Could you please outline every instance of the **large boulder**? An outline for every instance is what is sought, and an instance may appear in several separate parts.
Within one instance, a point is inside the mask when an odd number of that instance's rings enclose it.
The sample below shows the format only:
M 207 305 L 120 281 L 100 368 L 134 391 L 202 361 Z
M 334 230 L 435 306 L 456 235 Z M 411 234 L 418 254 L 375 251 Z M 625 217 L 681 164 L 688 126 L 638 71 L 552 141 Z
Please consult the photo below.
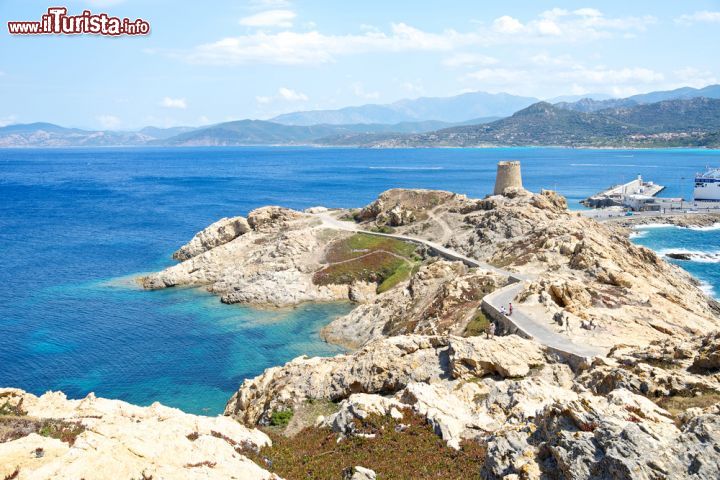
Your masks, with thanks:
M 268 423 L 274 411 L 297 408 L 309 399 L 325 399 L 338 402 L 358 393 L 393 394 L 403 389 L 411 382 L 431 383 L 449 378 L 479 378 L 486 375 L 520 376 L 529 372 L 531 367 L 537 364 L 542 351 L 538 344 L 516 336 L 498 337 L 492 339 L 437 336 L 406 335 L 375 340 L 353 354 L 324 358 L 299 357 L 281 367 L 270 368 L 259 376 L 245 381 L 227 404 L 225 414 L 233 416 L 247 425 Z
M 244 217 L 238 216 L 239 217 L 224 218 L 212 224 L 195 235 L 187 244 L 183 246 L 173 254 L 173 258 L 180 261 L 184 261 L 230 241 L 246 233 L 250 230 L 250 226 Z

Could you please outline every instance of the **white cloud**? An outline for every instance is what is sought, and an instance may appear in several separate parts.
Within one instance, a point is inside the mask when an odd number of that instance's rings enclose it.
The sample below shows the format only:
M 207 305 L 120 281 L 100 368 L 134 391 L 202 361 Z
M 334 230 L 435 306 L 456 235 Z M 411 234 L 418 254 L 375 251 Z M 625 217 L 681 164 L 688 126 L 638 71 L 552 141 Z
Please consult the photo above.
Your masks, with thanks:
M 586 67 L 578 66 L 569 71 L 559 72 L 558 77 L 561 79 L 567 79 L 588 84 L 600 85 L 609 84 L 655 84 L 662 81 L 666 78 L 662 73 L 654 71 L 650 69 L 634 67 L 632 68 L 610 69 L 599 67 L 588 68 Z
M 288 0 L 251 0 L 250 5 L 251 7 L 264 9 L 269 8 L 285 8 L 290 6 L 291 2 Z
M 278 89 L 276 96 L 256 96 L 255 98 L 257 103 L 263 105 L 267 105 L 276 101 L 293 102 L 304 102 L 309 100 L 308 95 L 286 87 L 282 87 Z
M 592 8 L 580 8 L 582 9 L 578 9 L 573 12 L 575 15 L 587 17 L 601 17 L 603 13 L 596 9 Z
M 428 32 L 404 23 L 392 23 L 389 31 L 367 30 L 361 33 L 339 35 L 322 33 L 316 30 L 303 32 L 289 30 L 271 33 L 258 31 L 245 35 L 227 38 L 198 46 L 190 51 L 174 54 L 192 63 L 219 65 L 239 65 L 251 63 L 263 63 L 293 65 L 327 63 L 341 56 L 370 53 L 397 53 L 415 51 L 453 52 L 468 47 L 489 47 L 501 44 L 544 44 L 584 42 L 643 31 L 655 21 L 654 17 L 606 17 L 600 12 L 581 10 L 573 12 L 557 9 L 542 12 L 538 17 L 524 24 L 509 16 L 498 17 L 490 26 L 480 26 L 476 29 L 464 33 L 450 28 L 439 32 Z M 258 25 L 272 22 L 253 21 Z M 287 18 L 278 22 L 290 22 Z
M 210 120 L 207 116 L 203 115 L 199 117 L 198 116 L 197 123 L 200 125 L 208 125 L 210 122 Z
M 505 34 L 513 34 L 518 33 L 522 31 L 524 27 L 522 23 L 518 20 L 512 17 L 508 16 L 503 16 L 494 20 L 493 24 L 493 28 L 498 32 Z
M 10 116 L 0 117 L 0 127 L 3 127 L 16 123 L 17 117 L 14 115 L 8 115 Z
M 269 10 L 242 18 L 239 23 L 244 26 L 253 27 L 266 27 L 289 28 L 293 26 L 293 21 L 297 14 L 291 10 Z
M 401 83 L 401 88 L 410 94 L 414 95 L 425 94 L 425 89 L 420 80 L 416 80 L 415 82 L 407 81 Z
M 552 20 L 548 19 L 544 19 L 537 22 L 537 28 L 539 33 L 543 35 L 553 35 L 558 36 L 562 34 L 562 32 L 560 28 L 556 22 Z
M 187 103 L 185 98 L 178 98 L 164 97 L 160 105 L 166 108 L 183 109 L 187 109 Z
M 698 88 L 713 84 L 719 83 L 718 77 L 711 72 L 706 70 L 702 70 L 692 67 L 684 67 L 673 72 L 675 76 L 682 85 Z
M 707 72 L 699 72 L 684 68 L 682 72 L 668 73 L 638 66 L 612 66 L 585 64 L 565 55 L 554 57 L 543 52 L 533 56 L 514 58 L 511 63 L 504 63 L 471 71 L 460 76 L 459 80 L 465 84 L 469 90 L 480 90 L 492 92 L 510 91 L 516 94 L 530 95 L 545 98 L 565 94 L 608 93 L 616 96 L 623 94 L 631 95 L 640 91 L 647 91 L 677 88 L 681 74 L 688 78 L 695 76 L 707 80 L 713 77 Z
M 360 82 L 354 82 L 351 86 L 353 93 L 356 97 L 371 100 L 377 99 L 380 97 L 380 93 L 376 91 L 369 92 L 365 90 L 364 85 Z
M 121 119 L 115 116 L 111 115 L 101 115 L 95 118 L 97 119 L 103 129 L 113 129 L 118 127 L 122 123 Z
M 465 80 L 473 80 L 482 82 L 486 82 L 490 84 L 500 84 L 517 83 L 526 81 L 528 76 L 528 71 L 521 69 L 493 68 L 484 68 L 467 74 L 462 77 Z
M 498 63 L 497 59 L 493 57 L 481 54 L 467 53 L 457 53 L 448 58 L 443 61 L 443 64 L 450 67 L 471 67 L 493 65 Z
M 279 96 L 283 99 L 289 101 L 295 102 L 300 101 L 307 101 L 308 99 L 307 95 L 285 87 L 281 87 L 278 91 Z
M 691 14 L 685 14 L 680 16 L 675 19 L 675 22 L 684 25 L 691 25 L 697 23 L 720 23 L 720 11 L 698 11 Z

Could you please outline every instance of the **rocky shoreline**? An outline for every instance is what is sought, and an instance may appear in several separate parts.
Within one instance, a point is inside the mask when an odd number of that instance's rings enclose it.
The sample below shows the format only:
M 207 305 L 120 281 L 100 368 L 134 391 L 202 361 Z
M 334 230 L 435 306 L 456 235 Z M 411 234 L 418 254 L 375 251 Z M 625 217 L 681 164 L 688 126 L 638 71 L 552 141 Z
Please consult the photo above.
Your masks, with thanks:
M 38 397 L 13 389 L 0 390 L 0 478 L 102 478 L 113 467 L 117 478 L 301 478 L 375 478 L 387 478 L 393 470 L 372 451 L 389 435 L 409 448 L 396 451 L 397 461 L 424 461 L 411 455 L 423 437 L 420 421 L 442 445 L 427 450 L 445 452 L 484 479 L 719 478 L 720 469 L 720 305 L 703 294 L 694 278 L 648 249 L 630 243 L 627 229 L 636 219 L 601 224 L 567 210 L 565 199 L 551 191 L 534 194 L 511 186 L 501 194 L 475 200 L 452 192 L 391 189 L 363 208 L 332 211 L 319 207 L 302 212 L 275 206 L 259 208 L 242 217 L 224 218 L 204 229 L 172 255 L 180 263 L 137 280 L 144 288 L 203 287 L 225 302 L 265 307 L 291 307 L 304 302 L 345 300 L 356 303 L 355 309 L 324 327 L 323 338 L 355 350 L 332 358 L 300 357 L 245 380 L 227 404 L 224 417 L 198 417 L 158 405 L 140 407 L 105 399 L 68 400 L 57 392 Z M 489 313 L 483 309 L 483 298 L 507 286 L 511 277 L 522 280 L 513 301 L 515 311 L 550 335 L 581 345 L 601 347 L 609 353 L 572 366 L 539 341 L 522 338 L 499 329 L 493 338 L 485 334 Z M 337 472 L 310 470 L 311 450 L 343 465 Z M 719 221 L 713 216 L 672 219 L 677 225 L 707 227 Z M 434 245 L 455 253 L 455 258 L 441 257 Z M 367 464 L 343 464 L 359 457 Z M 475 259 L 470 267 L 457 256 Z

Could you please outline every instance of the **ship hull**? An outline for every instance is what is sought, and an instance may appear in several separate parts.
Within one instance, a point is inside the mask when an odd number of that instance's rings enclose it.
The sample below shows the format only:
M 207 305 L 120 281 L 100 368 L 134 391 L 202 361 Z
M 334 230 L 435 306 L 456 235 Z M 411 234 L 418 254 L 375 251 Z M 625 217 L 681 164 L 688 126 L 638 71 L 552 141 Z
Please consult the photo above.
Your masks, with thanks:
M 695 178 L 694 201 L 720 201 L 720 179 Z

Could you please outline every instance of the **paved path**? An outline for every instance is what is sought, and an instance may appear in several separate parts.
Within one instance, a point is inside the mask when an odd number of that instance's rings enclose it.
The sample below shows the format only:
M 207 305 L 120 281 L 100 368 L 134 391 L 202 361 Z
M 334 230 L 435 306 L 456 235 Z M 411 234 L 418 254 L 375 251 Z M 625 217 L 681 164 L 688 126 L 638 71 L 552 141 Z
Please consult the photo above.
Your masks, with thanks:
M 324 227 L 328 228 L 391 238 L 421 244 L 429 248 L 445 258 L 461 261 L 471 267 L 475 267 L 494 272 L 509 278 L 512 283 L 489 294 L 482 301 L 489 304 L 499 312 L 501 306 L 507 305 L 514 300 L 525 284 L 531 277 L 504 270 L 463 255 L 442 245 L 425 239 L 401 235 L 367 231 L 360 229 L 352 222 L 338 220 L 329 213 L 315 214 L 321 220 Z M 603 354 L 604 350 L 593 347 L 575 344 L 565 336 L 554 331 L 515 308 L 512 316 L 504 317 L 528 337 L 534 339 L 540 343 L 559 351 L 568 353 L 580 357 L 591 357 Z
M 534 319 L 523 313 L 521 309 L 514 308 L 512 316 L 505 317 L 527 336 L 534 339 L 540 343 L 559 351 L 571 353 L 581 357 L 593 357 L 605 354 L 605 349 L 589 346 L 576 344 L 565 336 L 556 332 Z M 483 300 L 499 310 L 499 306 L 507 305 L 513 301 L 523 288 L 523 282 L 517 282 L 492 293 L 486 296 Z M 581 328 L 577 324 L 574 328 Z

